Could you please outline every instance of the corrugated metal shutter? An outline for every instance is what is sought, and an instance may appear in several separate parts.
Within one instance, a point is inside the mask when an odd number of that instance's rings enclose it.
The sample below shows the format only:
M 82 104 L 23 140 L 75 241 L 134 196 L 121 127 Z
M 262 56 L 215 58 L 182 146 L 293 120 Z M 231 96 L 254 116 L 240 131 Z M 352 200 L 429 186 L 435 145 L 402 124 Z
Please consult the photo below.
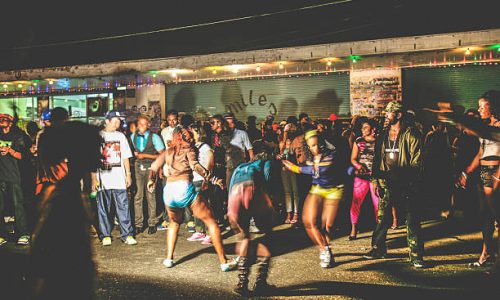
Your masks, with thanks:
M 275 120 L 282 120 L 291 115 L 297 115 L 302 112 L 307 112 L 313 119 L 320 118 L 327 118 L 332 112 L 342 116 L 349 116 L 349 73 L 336 74 L 266 79 L 237 80 L 216 82 L 171 84 L 166 86 L 166 97 L 167 109 L 176 109 L 181 112 L 193 114 L 202 111 L 212 114 L 232 111 L 238 119 L 245 121 L 248 116 L 253 115 L 261 120 L 271 113 L 276 116 Z
M 434 101 L 446 101 L 469 108 L 477 108 L 477 102 L 480 96 L 486 91 L 494 89 L 500 90 L 500 66 L 496 65 L 472 65 L 461 67 L 429 68 L 403 69 L 403 101 L 410 107 L 418 109 L 424 107 L 430 107 Z

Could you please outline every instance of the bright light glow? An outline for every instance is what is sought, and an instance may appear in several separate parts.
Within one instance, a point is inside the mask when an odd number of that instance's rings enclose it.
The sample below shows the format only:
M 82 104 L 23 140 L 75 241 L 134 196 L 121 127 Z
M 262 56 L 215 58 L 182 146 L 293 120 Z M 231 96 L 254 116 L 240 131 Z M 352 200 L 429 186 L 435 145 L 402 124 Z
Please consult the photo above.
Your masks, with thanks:
M 157 78 L 155 77 L 158 75 L 154 74 L 152 76 L 153 78 Z
M 22 84 L 18 84 L 17 86 L 18 88 L 22 88 Z
M 6 85 L 5 83 L 3 86 L 4 89 L 7 89 L 8 87 L 7 83 Z
M 261 67 L 259 66 L 256 67 L 256 72 L 260 72 L 261 71 Z
M 171 74 L 172 79 L 173 78 L 177 78 L 177 72 L 176 74 L 175 72 Z
M 332 64 L 331 60 L 330 62 L 329 60 L 327 63 L 327 66 L 331 66 Z
M 468 47 L 465 52 L 465 55 L 470 55 L 471 53 L 470 49 Z
M 229 67 L 231 71 L 231 72 L 236 73 L 238 73 L 242 67 L 241 65 L 233 65 L 229 66 Z
M 50 80 L 49 83 L 51 85 L 54 83 L 53 80 Z
M 33 85 L 36 86 L 39 84 L 36 82 L 34 82 Z
M 117 90 L 125 90 L 128 88 L 125 86 L 121 86 L 117 87 Z
M 217 74 L 217 70 L 213 70 L 212 73 L 214 75 L 216 75 Z
M 279 69 L 284 69 L 284 67 L 283 63 L 279 63 Z

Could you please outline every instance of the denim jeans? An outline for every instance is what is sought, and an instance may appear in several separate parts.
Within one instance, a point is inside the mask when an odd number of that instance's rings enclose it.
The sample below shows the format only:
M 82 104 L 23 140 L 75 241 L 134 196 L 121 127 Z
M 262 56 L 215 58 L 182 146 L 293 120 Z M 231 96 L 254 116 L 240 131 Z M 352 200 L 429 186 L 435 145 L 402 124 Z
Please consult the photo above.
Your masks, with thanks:
M 14 206 L 16 233 L 18 236 L 29 235 L 27 224 L 25 208 L 24 203 L 21 186 L 17 184 L 9 182 L 0 181 L 0 237 L 6 237 L 6 232 L 4 216 L 5 203 L 9 199 L 11 200 Z
M 133 231 L 130 212 L 128 195 L 126 190 L 110 189 L 112 190 L 107 190 L 99 191 L 97 195 L 97 206 L 99 222 L 99 226 L 101 237 L 110 237 L 112 229 L 114 224 L 113 215 L 111 211 L 112 203 L 112 199 L 113 197 L 116 209 L 116 215 L 118 219 L 121 233 L 121 237 L 124 241 L 128 235 L 133 235 Z
M 281 177 L 284 190 L 285 201 L 286 207 L 286 211 L 289 213 L 293 212 L 298 214 L 299 204 L 299 195 L 297 181 L 296 174 L 290 171 L 282 169 L 281 172 Z

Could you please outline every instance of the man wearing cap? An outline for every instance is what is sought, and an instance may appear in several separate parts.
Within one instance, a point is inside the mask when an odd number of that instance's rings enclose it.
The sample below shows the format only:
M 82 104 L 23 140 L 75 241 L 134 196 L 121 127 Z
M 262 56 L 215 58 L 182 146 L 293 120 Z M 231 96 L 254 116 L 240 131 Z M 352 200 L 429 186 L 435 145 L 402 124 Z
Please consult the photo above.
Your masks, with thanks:
M 0 247 L 6 243 L 6 231 L 4 217 L 4 210 L 6 201 L 10 200 L 13 204 L 15 217 L 16 233 L 19 237 L 16 244 L 25 245 L 29 244 L 30 239 L 27 224 L 25 208 L 21 185 L 21 176 L 19 167 L 19 163 L 23 157 L 27 154 L 30 145 L 26 145 L 22 130 L 15 126 L 13 117 L 8 114 L 0 114 Z
M 147 192 L 146 184 L 148 180 L 149 170 L 153 161 L 166 149 L 160 136 L 150 131 L 151 122 L 147 115 L 139 115 L 137 122 L 137 131 L 131 135 L 135 158 L 135 175 L 137 188 L 137 192 L 135 196 L 134 203 L 136 233 L 142 232 L 144 218 L 143 213 L 143 199 L 146 193 L 148 208 L 148 234 L 154 234 L 157 230 L 156 226 L 159 220 L 156 210 L 156 192 Z
M 401 122 L 404 116 L 402 103 L 398 101 L 391 101 L 386 107 L 384 111 L 388 126 L 377 138 L 373 163 L 373 176 L 376 189 L 380 197 L 377 224 L 372 237 L 372 248 L 364 257 L 368 259 L 386 258 L 387 251 L 386 242 L 387 232 L 392 223 L 391 207 L 395 207 L 401 213 L 406 212 L 407 235 L 410 263 L 415 268 L 424 268 L 423 253 L 423 242 L 421 238 L 421 227 L 419 215 L 420 205 L 417 198 L 418 186 L 420 176 L 422 156 L 422 136 L 418 129 L 410 125 Z
M 102 149 L 103 163 L 101 167 L 96 173 L 92 173 L 92 190 L 97 192 L 97 208 L 101 238 L 104 246 L 111 245 L 111 233 L 113 225 L 113 214 L 111 213 L 112 201 L 114 201 L 114 205 L 120 228 L 122 242 L 131 245 L 138 244 L 133 236 L 133 230 L 131 219 L 127 189 L 132 182 L 129 159 L 133 156 L 125 135 L 117 130 L 120 126 L 121 122 L 124 118 L 124 115 L 117 111 L 110 111 L 106 114 L 105 127 L 100 133 L 103 139 Z

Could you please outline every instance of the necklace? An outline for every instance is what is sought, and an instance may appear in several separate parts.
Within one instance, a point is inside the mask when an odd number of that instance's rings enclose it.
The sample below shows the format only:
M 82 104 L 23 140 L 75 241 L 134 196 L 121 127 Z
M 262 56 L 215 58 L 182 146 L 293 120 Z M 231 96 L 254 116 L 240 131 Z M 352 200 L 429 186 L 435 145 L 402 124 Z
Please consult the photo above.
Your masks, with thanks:
M 394 160 L 395 156 L 394 151 L 396 146 L 397 140 L 397 136 L 396 138 L 393 142 L 392 148 L 391 145 L 391 141 L 389 135 L 388 137 L 388 144 L 390 148 L 389 157 L 392 160 Z

